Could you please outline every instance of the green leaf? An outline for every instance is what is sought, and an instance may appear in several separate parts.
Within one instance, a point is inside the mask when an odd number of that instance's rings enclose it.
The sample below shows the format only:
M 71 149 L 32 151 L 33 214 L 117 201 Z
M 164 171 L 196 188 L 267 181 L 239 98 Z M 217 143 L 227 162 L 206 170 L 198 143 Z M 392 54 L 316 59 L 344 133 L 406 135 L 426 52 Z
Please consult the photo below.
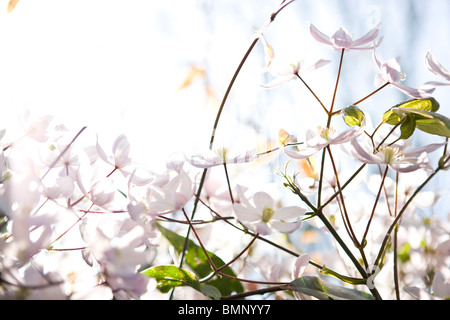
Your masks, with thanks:
M 416 121 L 414 117 L 410 115 L 406 115 L 408 116 L 405 116 L 402 123 L 400 127 L 401 135 L 400 134 L 400 139 L 408 139 L 414 132 L 416 128 Z
M 356 106 L 352 105 L 343 109 L 342 109 L 341 113 L 345 123 L 351 127 L 355 126 L 360 126 L 362 122 L 364 119 L 364 113 Z
M 218 300 L 221 298 L 221 294 L 219 290 L 215 287 L 210 285 L 205 284 L 201 284 L 201 285 L 200 289 L 203 294 L 211 298 L 211 299 Z
M 398 114 L 394 113 L 393 110 L 395 108 L 399 108 L 414 109 L 418 110 L 436 112 L 439 108 L 439 103 L 432 97 L 425 99 L 414 99 L 398 104 L 394 106 L 386 112 L 384 114 L 382 118 L 385 123 L 392 125 L 396 125 L 400 123 L 401 119 Z
M 202 248 L 190 240 L 188 240 L 187 251 L 185 255 L 185 262 L 190 268 L 200 279 L 206 277 L 211 274 L 213 270 Z M 244 291 L 244 289 L 240 281 L 225 277 L 216 277 L 206 283 L 210 285 L 218 289 L 218 290 L 223 297 L 235 293 L 240 293 Z M 178 254 L 180 254 L 183 249 L 185 238 L 170 230 L 163 227 L 159 224 L 156 224 L 162 235 L 171 243 Z M 221 259 L 213 253 L 208 251 L 209 256 L 217 268 L 218 268 L 226 264 Z M 220 271 L 235 278 L 237 276 L 230 267 L 226 267 Z
M 391 108 L 392 112 L 396 114 L 401 119 L 407 116 L 414 117 L 416 124 L 416 128 L 422 131 L 432 134 L 446 137 L 450 137 L 450 119 L 440 114 L 434 112 L 415 109 L 399 108 Z
M 141 273 L 149 277 L 155 278 L 157 282 L 157 287 L 161 292 L 166 293 L 176 286 L 189 286 L 193 288 L 198 291 L 201 291 L 201 287 L 200 283 L 198 279 L 194 274 L 187 270 L 171 265 L 165 265 L 159 266 L 152 267 L 142 271 Z
M 291 284 L 295 287 L 296 291 L 312 296 L 321 300 L 371 300 L 374 298 L 370 294 L 360 291 L 353 289 L 346 288 L 333 284 L 326 282 L 322 280 L 317 277 L 311 276 L 303 276 L 292 281 Z

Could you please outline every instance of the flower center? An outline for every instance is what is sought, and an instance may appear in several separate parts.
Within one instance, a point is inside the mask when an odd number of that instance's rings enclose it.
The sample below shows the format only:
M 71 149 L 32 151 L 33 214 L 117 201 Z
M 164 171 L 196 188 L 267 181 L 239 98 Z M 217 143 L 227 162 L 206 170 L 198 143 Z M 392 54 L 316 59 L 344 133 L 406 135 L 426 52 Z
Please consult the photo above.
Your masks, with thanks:
M 224 147 L 222 148 L 220 148 L 216 150 L 216 152 L 221 159 L 225 162 L 227 162 L 228 156 L 228 149 Z
M 394 159 L 400 156 L 398 148 L 394 148 L 392 147 L 386 146 L 379 151 L 382 152 L 384 157 L 383 161 L 387 164 L 391 164 Z
M 407 77 L 407 74 L 403 72 L 400 72 L 400 81 L 405 81 Z
M 319 136 L 324 139 L 328 141 L 335 135 L 336 131 L 335 129 L 331 128 L 323 128 L 319 127 Z
M 274 215 L 275 211 L 271 208 L 266 206 L 263 210 L 262 221 L 266 223 L 270 221 L 271 217 Z

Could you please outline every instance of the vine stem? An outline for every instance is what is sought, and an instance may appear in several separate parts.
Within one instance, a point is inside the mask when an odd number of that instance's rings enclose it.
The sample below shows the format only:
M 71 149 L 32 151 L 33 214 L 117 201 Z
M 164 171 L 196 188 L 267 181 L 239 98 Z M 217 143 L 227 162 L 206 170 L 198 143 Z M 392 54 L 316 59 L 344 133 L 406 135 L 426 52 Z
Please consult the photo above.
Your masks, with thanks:
M 360 243 L 358 242 L 355 234 L 352 227 L 350 219 L 348 215 L 342 190 L 340 182 L 338 176 L 337 168 L 333 157 L 332 154 L 330 146 L 327 146 L 326 150 L 327 149 L 332 165 L 335 176 L 337 186 L 340 197 L 340 203 L 342 203 L 342 209 L 344 217 L 343 216 L 344 224 L 345 225 L 349 235 L 353 242 L 356 247 L 360 247 Z M 338 199 L 339 201 L 339 196 Z
M 58 156 L 51 164 L 48 169 L 41 178 L 42 181 L 49 172 L 56 164 L 67 151 L 70 147 L 81 134 L 87 127 L 85 125 L 74 137 L 71 141 Z
M 222 113 L 226 102 L 233 86 L 243 66 L 247 60 L 250 54 L 258 42 L 260 38 L 266 30 L 275 19 L 280 12 L 288 5 L 295 0 L 288 0 L 290 1 L 283 0 L 277 9 L 271 14 L 269 19 L 263 26 L 261 30 L 258 35 L 254 38 L 244 55 L 235 71 L 223 97 L 216 116 L 211 136 L 209 145 L 209 149 L 213 148 L 216 132 L 219 122 Z M 196 195 L 196 200 L 195 200 L 191 215 L 191 220 L 194 218 L 203 186 L 207 175 L 208 170 L 206 167 L 203 171 L 199 184 Z M 191 229 L 191 226 L 189 225 L 186 235 L 179 266 L 182 267 L 184 259 L 185 252 L 186 252 Z M 173 288 L 169 299 L 172 299 L 175 288 Z
M 208 253 L 194 227 L 191 223 L 184 209 L 182 209 L 182 211 L 192 230 L 200 246 L 208 261 L 214 272 L 215 273 L 221 276 L 229 278 L 234 280 L 251 283 L 265 284 L 274 285 L 287 284 L 283 282 L 260 281 L 245 279 L 229 275 L 220 271 L 223 267 L 224 266 L 222 266 L 218 268 L 214 263 Z M 251 241 L 250 245 L 253 244 L 253 243 L 256 238 L 255 236 L 254 240 Z M 239 256 L 243 254 L 246 251 L 242 251 Z M 233 262 L 236 259 L 233 259 L 229 264 Z M 247 250 L 249 246 L 247 246 L 244 250 Z
M 328 111 L 325 106 L 320 99 L 310 87 L 298 73 L 296 75 L 306 87 L 318 102 L 327 114 L 328 114 Z
M 343 60 L 345 50 L 344 47 L 341 51 L 340 62 L 339 64 L 338 75 L 337 75 L 335 87 L 331 104 L 329 112 L 327 127 L 329 127 L 331 120 L 333 110 L 335 102 L 336 96 L 337 91 L 341 73 Z
M 366 227 L 364 234 L 361 241 L 361 244 L 364 244 L 365 241 L 374 215 L 381 193 L 383 189 L 384 184 L 387 174 L 389 166 L 387 164 L 380 184 L 380 185 L 378 193 L 377 193 L 373 208 Z
M 379 252 L 375 261 L 374 265 L 379 265 L 380 262 L 384 254 L 386 245 L 391 237 L 391 234 L 394 229 L 399 223 L 399 222 L 406 210 L 409 205 L 420 191 L 428 184 L 428 182 L 444 167 L 440 166 L 433 172 L 427 178 L 414 192 L 407 201 L 398 214 L 388 229 L 381 245 Z

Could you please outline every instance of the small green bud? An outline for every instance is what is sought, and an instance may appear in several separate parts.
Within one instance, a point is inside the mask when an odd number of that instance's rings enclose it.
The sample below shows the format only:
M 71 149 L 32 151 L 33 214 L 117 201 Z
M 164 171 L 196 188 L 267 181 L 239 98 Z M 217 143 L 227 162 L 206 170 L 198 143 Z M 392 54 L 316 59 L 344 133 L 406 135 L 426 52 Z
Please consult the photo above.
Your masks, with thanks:
M 361 126 L 362 122 L 364 119 L 364 114 L 357 106 L 351 105 L 350 106 L 343 109 L 342 109 L 341 113 L 346 124 L 352 127 L 356 125 L 357 126 Z

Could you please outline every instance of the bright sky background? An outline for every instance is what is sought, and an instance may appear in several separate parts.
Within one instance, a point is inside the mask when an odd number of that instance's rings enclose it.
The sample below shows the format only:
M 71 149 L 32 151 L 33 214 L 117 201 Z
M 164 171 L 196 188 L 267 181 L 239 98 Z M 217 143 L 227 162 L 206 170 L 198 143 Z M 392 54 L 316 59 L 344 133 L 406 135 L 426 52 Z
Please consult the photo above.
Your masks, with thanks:
M 57 122 L 63 123 L 75 133 L 84 125 L 89 126 L 84 136 L 93 137 L 98 133 L 100 141 L 110 142 L 121 133 L 125 133 L 131 142 L 134 159 L 158 170 L 164 166 L 167 155 L 173 152 L 207 148 L 217 107 L 233 73 L 251 41 L 255 30 L 262 26 L 281 1 L 277 0 L 172 0 L 160 1 L 138 0 L 21 0 L 11 13 L 6 12 L 8 0 L 0 0 L 0 111 L 5 116 L 0 122 L 3 127 L 5 119 L 29 108 L 35 116 L 52 114 Z M 332 59 L 335 63 L 308 79 L 325 101 L 330 102 L 338 55 L 327 47 L 313 41 L 308 32 L 309 23 L 313 23 L 326 34 L 331 35 L 343 25 L 358 38 L 381 21 L 384 42 L 377 52 L 383 61 L 402 55 L 402 66 L 407 76 L 406 85 L 417 86 L 428 80 L 436 80 L 425 68 L 423 62 L 427 50 L 431 50 L 444 66 L 450 69 L 450 23 L 448 17 L 450 2 L 446 0 L 381 0 L 298 0 L 287 7 L 267 31 L 266 39 L 275 51 L 274 65 L 285 65 L 300 59 L 311 61 L 321 58 Z M 217 133 L 218 143 L 240 142 L 250 144 L 255 143 L 244 134 L 252 126 L 270 138 L 275 138 L 280 127 L 300 132 L 305 112 L 315 112 L 298 83 L 267 91 L 259 86 L 274 76 L 260 72 L 264 66 L 262 45 L 251 56 L 234 88 Z M 350 51 L 344 62 L 345 78 L 341 81 L 339 104 L 344 106 L 372 91 L 375 66 L 370 52 L 356 53 Z M 407 99 L 393 89 L 387 89 L 378 98 L 368 100 L 366 106 L 381 114 L 395 102 Z M 206 77 L 195 79 L 186 89 L 178 90 L 193 66 L 206 69 Z M 435 96 L 441 103 L 441 113 L 450 116 L 448 91 L 440 90 Z M 208 100 L 205 93 L 208 86 L 217 98 Z M 239 130 L 229 130 L 238 123 Z

